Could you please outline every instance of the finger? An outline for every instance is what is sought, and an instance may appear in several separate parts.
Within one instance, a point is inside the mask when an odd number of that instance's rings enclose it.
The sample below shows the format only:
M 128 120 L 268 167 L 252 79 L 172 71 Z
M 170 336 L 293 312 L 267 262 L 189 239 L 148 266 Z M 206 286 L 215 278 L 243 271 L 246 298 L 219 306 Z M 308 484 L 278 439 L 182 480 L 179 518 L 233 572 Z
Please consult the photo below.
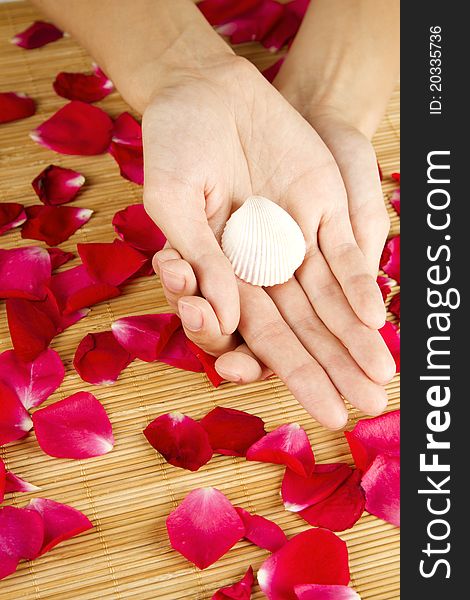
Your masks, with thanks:
M 218 320 L 216 315 L 210 304 L 203 298 L 194 296 L 180 298 L 178 302 L 178 312 L 180 316 L 184 330 L 188 338 L 208 353 L 216 356 L 235 349 L 239 343 L 238 335 L 234 334 L 225 335 L 221 332 Z
M 310 301 L 317 315 L 325 325 L 343 344 L 357 363 L 372 380 L 380 384 L 388 383 L 393 377 L 395 373 L 395 363 L 379 332 L 369 328 L 360 321 L 347 301 L 339 284 L 332 274 L 320 251 L 310 255 L 297 271 L 296 276 Z
M 239 281 L 240 300 L 242 308 L 239 329 L 250 350 L 267 366 L 275 372 L 309 413 L 325 426 L 334 429 L 342 428 L 347 423 L 347 412 L 339 394 L 324 371 L 313 357 L 306 350 L 282 318 L 274 303 L 263 289 Z
M 285 320 L 305 347 L 317 360 L 327 373 L 340 394 L 354 406 L 366 413 L 372 415 L 380 414 L 385 408 L 387 403 L 387 396 L 384 388 L 371 380 L 358 365 L 343 345 L 325 326 L 313 310 L 303 290 L 295 278 L 282 285 L 272 287 L 267 290 Z
M 240 384 L 250 383 L 264 379 L 271 374 L 271 371 L 260 362 L 251 351 L 246 344 L 242 344 L 234 350 L 226 353 L 220 356 L 215 363 L 215 367 L 218 373 L 228 381 Z
M 173 250 L 163 250 L 156 254 L 153 262 L 155 270 L 158 270 L 159 275 L 168 303 L 171 307 L 176 308 L 178 303 L 179 298 L 186 296 L 194 296 L 199 294 L 199 291 L 195 275 L 189 263 L 180 258 L 178 259 L 168 257 L 178 253 Z

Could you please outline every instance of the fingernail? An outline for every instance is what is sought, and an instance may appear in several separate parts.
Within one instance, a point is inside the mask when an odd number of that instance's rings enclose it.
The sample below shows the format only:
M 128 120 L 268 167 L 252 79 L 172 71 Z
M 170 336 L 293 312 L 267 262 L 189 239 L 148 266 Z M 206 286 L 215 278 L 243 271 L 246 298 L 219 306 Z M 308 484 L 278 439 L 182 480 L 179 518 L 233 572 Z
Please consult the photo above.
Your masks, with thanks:
M 171 291 L 176 293 L 180 292 L 184 289 L 185 285 L 185 278 L 180 275 L 167 270 L 161 269 L 161 276 L 164 286 Z
M 203 325 L 203 316 L 201 310 L 193 305 L 182 302 L 179 302 L 179 307 L 180 315 L 182 319 L 184 326 L 191 331 L 197 332 L 201 330 Z
M 218 374 L 226 380 L 235 383 L 240 383 L 242 379 L 241 378 L 238 374 L 221 369 L 217 367 L 216 371 L 217 370 Z

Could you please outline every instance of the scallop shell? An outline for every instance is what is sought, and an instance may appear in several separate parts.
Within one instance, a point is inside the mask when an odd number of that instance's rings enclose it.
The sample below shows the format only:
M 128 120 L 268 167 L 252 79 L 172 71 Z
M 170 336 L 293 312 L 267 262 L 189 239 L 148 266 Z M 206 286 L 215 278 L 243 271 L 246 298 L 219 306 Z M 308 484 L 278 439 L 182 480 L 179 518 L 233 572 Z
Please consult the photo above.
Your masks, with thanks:
M 300 227 L 290 215 L 277 204 L 262 196 L 250 196 L 239 209 L 235 211 L 227 222 L 222 237 L 222 249 L 232 264 L 235 274 L 241 279 L 254 285 L 263 286 L 271 286 L 283 283 L 289 280 L 303 261 L 306 253 L 306 244 Z

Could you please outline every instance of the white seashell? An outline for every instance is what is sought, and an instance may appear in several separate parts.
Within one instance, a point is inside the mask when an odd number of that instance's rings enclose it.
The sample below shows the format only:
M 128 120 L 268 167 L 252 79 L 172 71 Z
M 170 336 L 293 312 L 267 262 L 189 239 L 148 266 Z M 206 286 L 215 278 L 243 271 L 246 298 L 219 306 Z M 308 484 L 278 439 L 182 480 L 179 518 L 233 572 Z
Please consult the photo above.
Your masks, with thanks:
M 277 204 L 261 196 L 250 196 L 239 209 L 235 211 L 227 222 L 222 237 L 222 249 L 232 264 L 235 274 L 241 279 L 254 285 L 263 286 L 271 286 L 284 283 L 290 279 L 296 270 L 303 262 L 306 251 L 306 244 L 300 227 L 290 215 Z

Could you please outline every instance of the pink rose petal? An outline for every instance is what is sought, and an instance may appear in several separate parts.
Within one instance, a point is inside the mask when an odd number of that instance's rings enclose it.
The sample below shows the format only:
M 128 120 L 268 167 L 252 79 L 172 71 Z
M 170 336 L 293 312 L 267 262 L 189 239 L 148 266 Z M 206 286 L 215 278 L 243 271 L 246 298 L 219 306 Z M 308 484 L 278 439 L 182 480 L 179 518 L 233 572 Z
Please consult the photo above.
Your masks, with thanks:
M 27 409 L 40 405 L 60 386 L 64 378 L 65 370 L 59 355 L 53 349 L 48 349 L 41 354 L 31 362 L 27 362 L 20 360 L 14 351 L 6 351 L 0 354 L 0 380 L 14 391 L 23 405 Z
M 51 259 L 51 266 L 53 271 L 76 257 L 72 252 L 66 252 L 59 248 L 51 247 L 53 248 L 47 248 L 47 252 L 48 252 Z
M 53 83 L 53 87 L 56 93 L 60 96 L 70 100 L 76 100 L 91 103 L 99 101 L 103 99 L 111 93 L 114 89 L 113 83 L 98 69 L 92 73 L 81 73 L 59 72 Z
M 143 185 L 144 181 L 143 151 L 143 147 L 120 144 L 112 141 L 109 152 L 119 166 L 121 176 L 130 181 L 139 185 Z
M 377 279 L 377 284 L 378 284 L 381 291 L 384 302 L 385 302 L 388 296 L 391 291 L 392 287 L 396 283 L 393 279 L 386 277 L 382 276 L 378 276 Z
M 380 264 L 381 269 L 388 275 L 399 283 L 400 283 L 400 237 L 399 235 L 389 239 L 385 246 L 381 257 Z
M 166 241 L 165 237 L 161 231 L 146 212 L 142 204 L 128 206 L 126 209 L 120 211 L 115 214 L 112 223 L 117 234 L 120 238 L 130 244 L 135 248 L 142 251 L 148 255 L 152 256 L 158 251 L 162 249 Z
M 115 119 L 113 127 L 112 141 L 122 145 L 129 145 L 137 147 L 142 147 L 143 144 L 142 139 L 142 131 L 141 124 L 127 112 L 123 112 Z
M 26 118 L 36 113 L 36 106 L 34 100 L 33 100 L 25 94 L 12 92 L 2 92 L 0 95 L 0 124 L 6 123 Z
M 166 522 L 169 537 L 172 547 L 200 569 L 204 569 L 214 563 L 229 550 L 244 536 L 245 530 L 243 523 L 232 504 L 221 492 L 214 488 L 208 487 L 194 490 L 188 494 L 178 507 L 171 512 Z
M 400 214 L 400 189 L 395 189 L 397 190 L 394 190 L 390 198 L 390 200 L 391 204 L 399 216 Z
M 265 462 L 285 465 L 301 476 L 307 477 L 311 476 L 315 465 L 315 460 L 307 434 L 298 424 L 294 423 L 280 426 L 253 444 L 247 451 L 246 456 L 247 460 Z
M 347 585 L 350 579 L 347 548 L 345 542 L 330 531 L 325 529 L 310 529 L 295 536 L 276 552 L 266 559 L 258 572 L 257 577 L 260 587 L 269 600 L 297 600 L 295 586 L 302 584 Z
M 118 286 L 126 281 L 140 269 L 147 259 L 144 255 L 130 245 L 120 240 L 115 240 L 111 243 L 97 243 L 77 244 L 77 249 L 81 259 L 89 274 L 98 281 L 113 286 Z
M 345 463 L 334 463 L 330 464 L 316 464 L 313 472 L 310 477 L 304 477 L 299 475 L 290 469 L 286 469 L 282 483 L 281 490 L 281 494 L 286 510 L 294 512 L 299 512 L 308 507 L 324 500 L 332 494 L 352 473 L 352 469 Z
M 2 458 L 0 458 L 0 504 L 2 504 L 4 500 L 4 494 L 6 491 L 6 471 L 4 463 Z
M 171 336 L 159 354 L 158 361 L 186 371 L 197 372 L 204 372 L 204 368 L 199 360 L 189 349 L 187 345 L 187 338 L 182 327 L 179 326 Z
M 26 481 L 17 475 L 12 472 L 7 472 L 5 479 L 5 493 L 26 493 L 35 492 L 40 490 L 40 488 Z
M 361 600 L 359 595 L 350 587 L 341 585 L 326 585 L 311 584 L 307 585 L 303 585 L 295 586 L 295 592 L 298 600 Z
M 63 107 L 31 133 L 32 139 L 47 148 L 63 154 L 82 155 L 86 156 L 100 154 L 106 152 L 110 146 L 113 126 L 112 120 L 104 111 L 99 108 L 80 101 L 72 101 Z
M 278 60 L 269 67 L 262 71 L 262 73 L 267 80 L 272 83 L 279 72 L 282 65 L 284 63 L 285 57 L 282 57 L 282 58 Z
M 364 511 L 365 503 L 364 493 L 360 484 L 362 474 L 361 471 L 356 470 L 329 496 L 323 500 L 312 505 L 300 512 L 300 516 L 310 524 L 319 527 L 323 527 L 335 531 L 343 531 L 352 527 L 359 519 Z
M 400 459 L 389 455 L 385 455 L 379 454 L 362 478 L 361 484 L 366 494 L 366 502 L 365 507 L 368 512 L 394 525 L 400 526 Z
M 80 459 L 100 456 L 111 451 L 114 445 L 114 440 L 111 424 L 105 410 L 98 400 L 92 394 L 85 392 L 78 392 L 65 399 L 38 410 L 33 415 L 33 422 L 38 442 L 42 450 L 48 455 L 60 458 L 69 458 Z
M 133 356 L 147 362 L 151 362 L 159 359 L 160 354 L 172 334 L 180 325 L 180 320 L 177 315 L 169 313 L 162 313 L 137 316 L 124 317 L 114 322 L 111 327 L 113 333 L 118 342 Z
M 252 567 L 250 566 L 243 578 L 239 581 L 227 587 L 221 588 L 213 595 L 211 600 L 250 600 L 252 592 L 252 587 L 254 583 L 254 576 Z
M 18 508 L 11 506 L 6 506 L 0 509 L 0 551 L 5 555 L 15 559 L 23 559 L 30 560 L 36 558 L 40 551 L 44 537 L 44 527 L 42 518 L 35 512 L 26 508 Z
M 32 427 L 33 423 L 28 413 L 14 392 L 4 383 L 0 381 L 0 446 L 5 444 L 25 437 Z
M 76 196 L 85 182 L 85 177 L 76 171 L 55 165 L 50 165 L 40 172 L 32 182 L 32 186 L 37 196 L 43 204 L 52 206 L 67 203 L 73 200 Z
M 203 366 L 206 374 L 208 378 L 211 382 L 216 389 L 222 383 L 223 379 L 218 373 L 215 368 L 216 357 L 210 355 L 203 350 L 193 342 L 189 338 L 186 342 L 190 350 L 199 360 Z
M 224 455 L 239 456 L 245 456 L 247 449 L 266 434 L 263 420 L 256 416 L 242 411 L 229 408 L 220 407 L 216 407 L 205 416 L 200 422 L 202 426 L 207 432 L 212 449 L 216 452 Z
M 49 499 L 41 498 L 34 498 L 28 506 L 28 509 L 41 517 L 44 525 L 44 538 L 42 546 L 39 553 L 40 556 L 49 551 L 59 543 L 92 528 L 93 524 L 90 521 L 84 514 L 70 506 Z
M 287 542 L 287 538 L 282 529 L 274 522 L 259 515 L 253 515 L 242 508 L 235 508 L 245 527 L 245 533 L 244 537 L 251 542 L 261 548 L 269 551 L 274 552 L 283 546 Z
M 113 384 L 118 378 L 120 374 L 133 360 L 132 356 L 119 344 L 111 331 L 105 331 L 94 334 L 94 333 L 87 334 L 81 341 L 75 353 L 73 363 L 76 370 L 82 380 L 95 385 L 108 384 Z
M 44 241 L 50 246 L 55 246 L 60 244 L 68 239 L 91 218 L 93 211 L 89 209 L 67 206 L 50 206 L 34 205 L 26 208 L 26 212 L 28 219 L 22 229 L 21 236 L 25 239 L 31 239 Z
M 25 49 L 33 49 L 38 48 L 55 41 L 63 37 L 63 32 L 56 27 L 51 23 L 40 21 L 35 21 L 25 30 L 15 35 L 10 42 Z
M 210 460 L 213 454 L 206 431 L 197 421 L 178 412 L 171 413 L 162 415 L 151 422 L 145 429 L 143 433 L 151 445 L 172 465 L 192 471 L 196 471 Z
M 388 308 L 391 313 L 395 315 L 399 320 L 400 318 L 400 292 L 398 292 L 391 300 Z
M 36 300 L 45 298 L 46 293 L 46 287 L 50 281 L 51 273 L 51 261 L 46 249 L 34 246 L 29 247 L 17 248 L 7 250 L 0 249 L 0 298 L 24 298 Z
M 22 224 L 26 221 L 26 213 L 22 204 L 11 202 L 7 202 L 0 204 L 0 235 L 2 235 L 8 231 Z
M 387 321 L 383 327 L 379 331 L 389 350 L 391 354 L 394 359 L 396 366 L 396 372 L 399 373 L 400 371 L 400 333 L 397 326 L 392 323 Z

